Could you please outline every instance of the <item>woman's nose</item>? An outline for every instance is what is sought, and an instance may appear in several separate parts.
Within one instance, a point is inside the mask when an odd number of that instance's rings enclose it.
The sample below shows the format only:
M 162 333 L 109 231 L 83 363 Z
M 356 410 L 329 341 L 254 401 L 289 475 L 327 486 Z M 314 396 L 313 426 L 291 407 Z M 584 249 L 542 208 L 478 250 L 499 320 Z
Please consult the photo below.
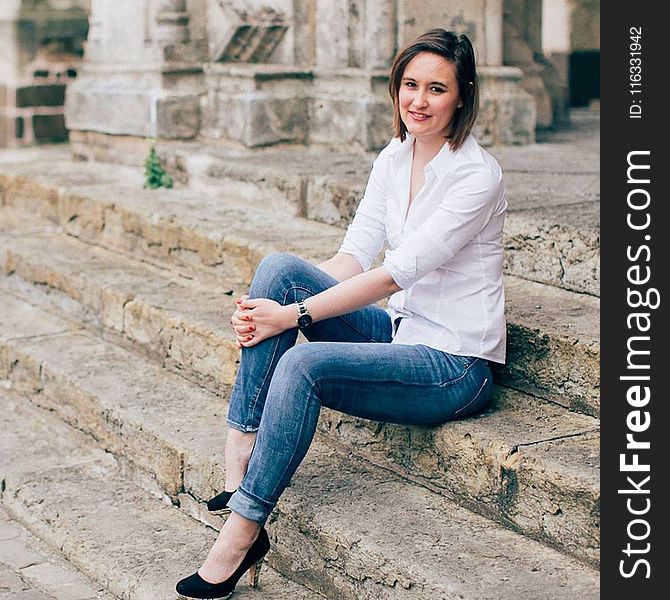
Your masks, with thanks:
M 427 106 L 427 96 L 425 91 L 421 90 L 417 90 L 413 98 L 412 104 L 418 108 Z

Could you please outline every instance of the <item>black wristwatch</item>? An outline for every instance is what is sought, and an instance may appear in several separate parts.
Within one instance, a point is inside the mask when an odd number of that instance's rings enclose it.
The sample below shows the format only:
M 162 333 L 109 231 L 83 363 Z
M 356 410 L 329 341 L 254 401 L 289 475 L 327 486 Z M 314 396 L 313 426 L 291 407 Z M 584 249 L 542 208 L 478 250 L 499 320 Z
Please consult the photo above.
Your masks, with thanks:
M 302 330 L 306 328 L 311 325 L 313 320 L 312 317 L 307 310 L 303 301 L 298 301 L 297 303 L 299 315 L 296 321 L 299 329 Z

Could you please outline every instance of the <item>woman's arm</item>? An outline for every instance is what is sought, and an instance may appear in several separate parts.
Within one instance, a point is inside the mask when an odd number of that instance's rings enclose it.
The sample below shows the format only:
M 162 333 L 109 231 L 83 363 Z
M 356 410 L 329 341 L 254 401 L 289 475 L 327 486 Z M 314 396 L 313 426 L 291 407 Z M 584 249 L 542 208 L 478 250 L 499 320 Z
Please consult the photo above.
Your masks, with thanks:
M 340 282 L 348 279 L 364 271 L 357 259 L 351 255 L 338 252 L 335 256 L 318 265 L 319 268 Z
M 395 282 L 387 269 L 382 266 L 353 276 L 324 291 L 305 300 L 305 306 L 315 322 L 355 311 L 388 296 L 401 289 Z M 284 306 L 270 299 L 260 298 L 256 299 L 243 299 L 236 314 L 242 322 L 240 329 L 246 326 L 255 328 L 244 335 L 243 331 L 238 330 L 238 341 L 241 346 L 250 347 L 268 338 L 281 333 L 286 330 L 297 326 L 296 321 L 298 314 L 296 303 Z

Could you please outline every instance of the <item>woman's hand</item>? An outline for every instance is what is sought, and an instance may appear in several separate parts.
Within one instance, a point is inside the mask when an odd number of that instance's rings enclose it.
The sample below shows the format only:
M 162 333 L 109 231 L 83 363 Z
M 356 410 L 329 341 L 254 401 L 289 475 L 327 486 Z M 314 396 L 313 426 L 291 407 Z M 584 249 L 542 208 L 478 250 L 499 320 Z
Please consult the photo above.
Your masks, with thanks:
M 254 346 L 264 340 L 279 334 L 295 325 L 295 320 L 297 313 L 294 306 L 283 306 L 275 301 L 263 298 L 249 299 L 249 295 L 244 295 L 237 302 L 238 308 L 230 319 L 237 337 L 236 344 L 238 348 Z

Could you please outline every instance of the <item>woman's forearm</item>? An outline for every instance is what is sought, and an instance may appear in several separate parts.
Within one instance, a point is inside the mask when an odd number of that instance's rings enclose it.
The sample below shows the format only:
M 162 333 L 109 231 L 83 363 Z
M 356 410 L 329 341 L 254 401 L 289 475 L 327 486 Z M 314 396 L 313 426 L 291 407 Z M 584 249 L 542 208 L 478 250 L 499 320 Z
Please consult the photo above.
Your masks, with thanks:
M 374 269 L 355 275 L 320 293 L 305 300 L 305 306 L 312 317 L 313 321 L 320 321 L 357 310 L 384 298 L 401 289 L 395 282 L 386 267 L 379 267 Z M 295 305 L 291 305 L 291 309 L 296 312 Z

